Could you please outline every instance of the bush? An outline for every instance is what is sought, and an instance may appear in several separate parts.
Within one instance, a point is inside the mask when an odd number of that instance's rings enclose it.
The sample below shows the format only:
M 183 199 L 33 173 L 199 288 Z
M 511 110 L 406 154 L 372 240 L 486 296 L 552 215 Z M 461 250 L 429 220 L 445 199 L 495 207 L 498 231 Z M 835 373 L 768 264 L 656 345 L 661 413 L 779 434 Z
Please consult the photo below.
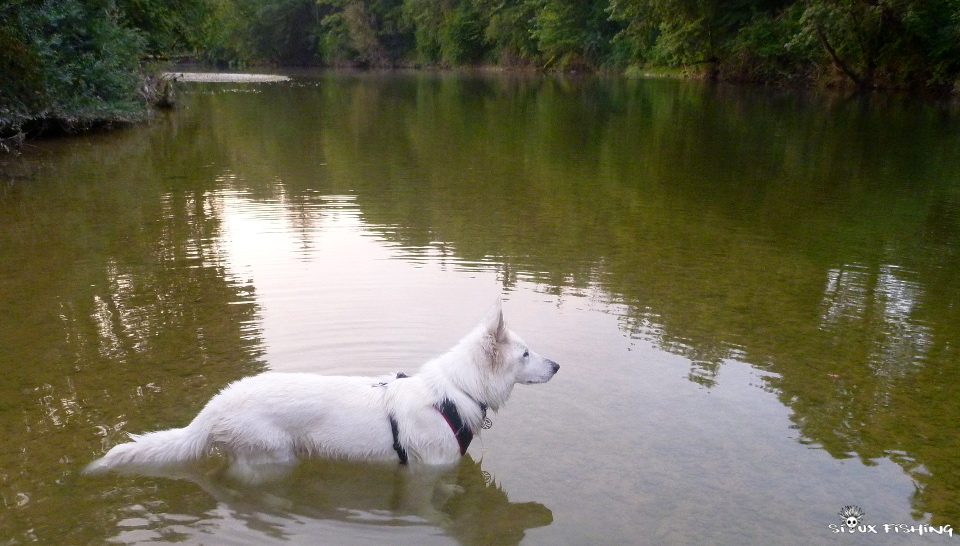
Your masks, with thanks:
M 732 42 L 730 57 L 723 62 L 721 77 L 728 80 L 758 82 L 773 84 L 798 83 L 802 81 L 809 82 L 815 72 L 817 61 L 825 61 L 822 50 L 816 45 L 798 43 L 791 41 L 800 31 L 800 19 L 803 13 L 802 5 L 797 4 L 778 14 L 759 13 L 737 33 Z
M 444 23 L 441 35 L 440 49 L 443 60 L 455 65 L 459 65 L 479 62 L 485 53 L 485 46 L 483 34 L 483 28 L 478 14 L 466 5 L 461 5 L 454 10 Z
M 139 33 L 119 25 L 113 3 L 106 0 L 47 0 L 13 4 L 0 9 L 0 66 L 5 77 L 0 86 L 0 134 L 17 133 L 28 125 L 55 122 L 64 130 L 106 122 L 130 121 L 143 117 L 147 107 L 139 92 L 141 77 L 139 59 L 144 45 Z

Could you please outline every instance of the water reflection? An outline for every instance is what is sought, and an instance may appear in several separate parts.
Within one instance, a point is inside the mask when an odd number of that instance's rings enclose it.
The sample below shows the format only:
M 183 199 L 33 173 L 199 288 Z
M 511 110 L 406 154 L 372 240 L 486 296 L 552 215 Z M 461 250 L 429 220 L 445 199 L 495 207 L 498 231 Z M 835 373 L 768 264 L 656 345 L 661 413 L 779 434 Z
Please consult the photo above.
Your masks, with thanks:
M 363 528 L 407 528 L 409 541 L 411 528 L 418 527 L 414 535 L 427 536 L 438 530 L 463 545 L 520 544 L 528 529 L 546 526 L 553 521 L 551 510 L 538 502 L 510 502 L 504 488 L 468 455 L 452 468 L 429 468 L 314 460 L 284 470 L 284 475 L 255 486 L 235 482 L 225 476 L 226 465 L 199 467 L 140 469 L 142 475 L 191 481 L 217 503 L 216 507 L 203 506 L 186 513 L 167 513 L 165 503 L 152 506 L 137 504 L 125 508 L 123 519 L 117 522 L 118 532 L 110 539 L 119 542 L 162 540 L 202 540 L 209 529 L 217 529 L 220 540 L 229 541 L 230 533 L 223 534 L 238 522 L 246 531 L 238 539 L 245 543 L 280 540 L 299 542 L 307 538 L 313 541 L 335 532 L 339 523 L 350 524 L 352 536 L 363 535 Z M 346 537 L 340 536 L 335 542 L 344 543 Z
M 934 341 L 928 325 L 916 318 L 917 308 L 926 297 L 920 284 L 905 277 L 908 273 L 896 265 L 880 264 L 876 270 L 860 264 L 853 264 L 828 271 L 827 285 L 824 292 L 822 328 L 829 329 L 857 328 L 867 331 L 880 331 L 883 335 L 874 339 L 875 346 L 868 357 L 872 374 L 879 377 L 900 378 L 907 374 L 915 365 L 922 364 Z M 848 321 L 854 324 L 842 324 Z
M 226 270 L 217 245 L 221 216 L 202 186 L 181 192 L 177 184 L 190 185 L 185 179 L 165 180 L 165 161 L 152 161 L 154 147 L 146 133 L 133 136 L 117 146 L 33 158 L 32 179 L 14 185 L 0 200 L 0 368 L 0 421 L 7 449 L 0 451 L 0 491 L 11 516 L 0 517 L 0 535 L 10 540 L 85 544 L 96 531 L 94 511 L 85 495 L 71 487 L 76 467 L 121 439 L 128 425 L 144 431 L 177 418 L 177 407 L 202 404 L 225 383 L 263 369 L 254 288 Z
M 315 192 L 353 195 L 367 229 L 427 260 L 458 259 L 465 264 L 492 264 L 507 288 L 522 280 L 540 283 L 552 292 L 600 290 L 609 303 L 623 304 L 621 324 L 630 335 L 690 360 L 689 379 L 706 388 L 715 386 L 725 361 L 740 360 L 776 373 L 769 386 L 794 412 L 793 418 L 805 441 L 839 457 L 856 456 L 866 462 L 895 453 L 923 453 L 938 460 L 921 463 L 935 478 L 916 476 L 919 484 L 942 484 L 941 494 L 922 486 L 914 506 L 940 523 L 960 515 L 940 494 L 958 500 L 957 461 L 944 450 L 956 426 L 933 414 L 960 417 L 960 405 L 935 394 L 958 369 L 956 312 L 960 298 L 958 150 L 956 127 L 933 112 L 909 107 L 875 111 L 809 96 L 699 87 L 675 83 L 439 76 L 381 77 L 330 76 L 270 92 L 291 107 L 279 113 L 254 107 L 259 98 L 250 94 L 198 95 L 198 110 L 236 109 L 247 114 L 227 119 L 216 137 L 241 152 L 232 163 L 250 194 L 264 196 L 281 188 L 290 198 Z
M 915 106 L 873 111 L 808 95 L 702 87 L 675 82 L 426 75 L 326 75 L 283 85 L 185 88 L 183 108 L 147 128 L 82 140 L 38 160 L 0 190 L 0 313 L 0 351 L 0 423 L 11 447 L 1 452 L 3 504 L 29 524 L 0 517 L 0 535 L 27 540 L 32 531 L 65 543 L 90 541 L 116 533 L 114 506 L 136 507 L 126 525 L 140 529 L 152 508 L 142 500 L 154 494 L 194 506 L 192 533 L 215 507 L 261 514 L 270 529 L 268 497 L 242 491 L 236 506 L 220 482 L 209 493 L 188 483 L 137 482 L 91 499 L 70 484 L 71 470 L 117 442 L 123 430 L 146 430 L 179 424 L 222 386 L 263 368 L 388 371 L 430 355 L 419 342 L 439 331 L 453 342 L 473 320 L 449 302 L 485 307 L 485 290 L 538 291 L 559 300 L 589 300 L 591 312 L 614 314 L 620 333 L 576 325 L 552 333 L 592 369 L 553 406 L 564 419 L 587 419 L 569 402 L 589 392 L 618 410 L 608 426 L 590 421 L 563 438 L 569 453 L 589 450 L 610 428 L 649 453 L 657 447 L 628 434 L 646 422 L 629 390 L 615 403 L 590 383 L 607 371 L 608 387 L 649 371 L 645 362 L 623 371 L 611 350 L 624 335 L 667 356 L 698 393 L 721 394 L 733 361 L 764 371 L 758 386 L 778 397 L 801 442 L 863 466 L 896 462 L 916 485 L 913 515 L 939 525 L 960 520 L 960 404 L 949 388 L 960 374 L 960 142 L 955 122 Z M 696 438 L 673 438 L 644 429 L 645 437 L 677 443 L 662 456 L 689 449 L 691 464 L 661 480 L 662 488 L 695 493 L 716 471 Z M 704 402 L 671 383 L 677 399 L 654 408 L 664 427 L 682 425 Z M 639 476 L 610 472 L 628 500 L 650 495 Z M 625 448 L 596 465 L 621 470 L 639 451 Z M 66 530 L 71 519 L 99 521 L 79 541 Z M 37 498 L 61 508 L 84 506 L 80 514 L 52 519 Z M 770 418 L 754 414 L 723 430 L 759 428 Z M 698 499 L 706 510 L 726 504 L 726 492 Z M 316 498 L 291 500 L 309 518 Z M 455 281 L 426 285 L 421 270 Z M 770 440 L 774 461 L 790 450 Z M 316 354 L 350 358 L 318 364 Z M 744 438 L 765 444 L 774 434 Z M 584 520 L 602 517 L 581 506 Z M 712 437 L 711 447 L 736 448 Z

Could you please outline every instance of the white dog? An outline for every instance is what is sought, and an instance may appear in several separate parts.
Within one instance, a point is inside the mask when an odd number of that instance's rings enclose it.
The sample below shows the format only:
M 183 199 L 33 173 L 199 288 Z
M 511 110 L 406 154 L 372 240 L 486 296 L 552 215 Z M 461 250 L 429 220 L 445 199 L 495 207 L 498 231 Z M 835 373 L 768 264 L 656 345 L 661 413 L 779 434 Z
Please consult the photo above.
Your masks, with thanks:
M 447 353 L 426 363 L 415 376 L 397 374 L 383 378 L 326 376 L 304 373 L 265 373 L 233 382 L 212 398 L 187 427 L 130 436 L 134 441 L 114 446 L 105 456 L 87 465 L 87 472 L 167 466 L 196 460 L 215 449 L 223 452 L 231 462 L 230 473 L 239 476 L 255 476 L 260 465 L 289 465 L 300 457 L 313 456 L 344 459 L 412 462 L 433 465 L 454 463 L 464 454 L 473 437 L 483 426 L 487 409 L 497 410 L 504 404 L 516 383 L 542 383 L 551 379 L 560 365 L 531 351 L 520 338 L 505 327 L 499 300 L 483 322 Z

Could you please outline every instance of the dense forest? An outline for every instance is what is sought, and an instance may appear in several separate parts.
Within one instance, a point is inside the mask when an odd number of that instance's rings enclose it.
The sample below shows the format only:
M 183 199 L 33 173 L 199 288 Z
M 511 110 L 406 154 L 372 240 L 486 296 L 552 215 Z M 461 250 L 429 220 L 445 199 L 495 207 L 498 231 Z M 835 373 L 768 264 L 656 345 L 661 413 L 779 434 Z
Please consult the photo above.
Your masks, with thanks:
M 0 137 L 55 124 L 65 128 L 141 118 L 155 92 L 150 75 L 171 59 L 189 59 L 221 67 L 238 67 L 258 64 L 374 68 L 492 66 L 559 71 L 606 71 L 636 73 L 664 69 L 721 80 L 783 85 L 841 86 L 859 90 L 902 89 L 955 93 L 960 85 L 960 0 L 4 0 L 0 7 Z

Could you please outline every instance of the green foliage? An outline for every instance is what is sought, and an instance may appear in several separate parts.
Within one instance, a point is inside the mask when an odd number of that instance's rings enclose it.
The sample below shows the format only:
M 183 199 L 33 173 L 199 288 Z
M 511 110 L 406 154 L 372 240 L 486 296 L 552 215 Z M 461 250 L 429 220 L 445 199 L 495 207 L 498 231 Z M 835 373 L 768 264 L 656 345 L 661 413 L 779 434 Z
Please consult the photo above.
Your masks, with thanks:
M 960 0 L 611 0 L 610 16 L 626 25 L 613 42 L 623 44 L 636 61 L 689 66 L 705 64 L 713 76 L 764 82 L 802 81 L 850 82 L 858 88 L 919 86 L 948 88 L 957 82 L 960 70 Z
M 537 8 L 532 22 L 531 35 L 536 39 L 539 51 L 547 58 L 548 66 L 558 62 L 561 67 L 571 67 L 596 66 L 603 63 L 612 39 L 620 29 L 620 24 L 610 20 L 609 13 L 610 6 L 607 0 L 540 0 L 536 3 Z
M 953 85 L 960 73 L 960 3 L 956 0 L 889 0 L 870 4 L 864 0 L 809 0 L 800 21 L 802 27 L 791 44 L 800 45 L 819 44 L 836 70 L 860 88 L 867 89 L 876 86 L 894 86 L 923 85 L 941 87 Z
M 800 20 L 804 11 L 803 6 L 796 4 L 778 13 L 758 13 L 736 34 L 731 43 L 730 56 L 724 61 L 723 74 L 725 78 L 743 81 L 757 81 L 773 83 L 790 83 L 809 82 L 816 70 L 816 60 L 822 60 L 823 54 L 818 44 L 792 41 L 801 30 Z
M 530 29 L 537 13 L 537 0 L 474 0 L 474 4 L 480 13 L 486 14 L 486 25 L 484 29 L 484 38 L 500 63 L 510 65 L 528 63 L 539 59 L 540 53 L 537 41 Z
M 0 85 L 0 123 L 8 125 L 40 105 L 44 76 L 38 61 L 38 56 L 28 34 L 29 29 L 22 24 L 23 14 L 8 7 L 0 9 L 0 73 L 4 76 Z
M 490 45 L 484 32 L 488 21 L 480 14 L 486 11 L 481 2 L 470 0 L 404 0 L 402 10 L 405 27 L 414 36 L 414 60 L 420 64 L 460 65 L 478 63 L 487 53 Z
M 758 0 L 612 0 L 611 13 L 612 18 L 625 22 L 626 27 L 619 37 L 622 40 L 635 40 L 636 50 L 646 59 L 661 63 L 677 65 L 708 64 L 713 68 L 729 55 L 733 40 L 737 33 L 762 6 Z
M 250 3 L 237 0 L 208 0 L 210 11 L 208 17 L 201 23 L 197 32 L 199 38 L 196 55 L 199 60 L 215 66 L 234 66 L 241 65 L 255 56 L 253 47 L 248 39 L 255 6 Z
M 139 59 L 143 46 L 140 34 L 120 24 L 115 5 L 110 0 L 35 0 L 10 4 L 0 9 L 0 63 L 4 77 L 0 84 L 0 135 L 21 130 L 25 124 L 45 120 L 56 120 L 68 128 L 103 121 L 119 121 L 135 119 L 144 113 L 145 104 L 137 89 L 141 82 Z
M 279 0 L 281 1 L 251 3 L 254 15 L 249 27 L 249 44 L 257 58 L 273 62 L 290 65 L 300 65 L 313 63 L 317 50 L 317 37 L 315 33 L 316 25 L 319 20 L 319 6 L 315 0 Z
M 203 44 L 207 28 L 204 23 L 215 14 L 216 4 L 205 0 L 115 0 L 117 13 L 123 26 L 138 29 L 145 38 L 146 52 L 156 55 L 191 53 Z
M 486 48 L 483 25 L 479 15 L 469 3 L 464 2 L 453 10 L 445 20 L 442 29 L 440 45 L 441 58 L 445 61 L 455 65 L 469 64 L 479 61 L 485 53 Z
M 319 25 L 315 27 L 319 41 L 320 58 L 324 63 L 337 65 L 348 64 L 364 66 L 389 66 L 394 63 L 394 59 L 406 49 L 409 41 L 402 34 L 400 27 L 401 11 L 400 0 L 316 0 L 317 5 L 321 7 L 323 13 Z
M 447 15 L 452 9 L 447 0 L 407 0 L 403 2 L 402 11 L 404 27 L 414 34 L 415 52 L 415 60 L 420 63 L 430 64 L 440 62 L 441 55 L 442 28 Z
M 571 55 L 579 52 L 580 47 L 584 40 L 583 28 L 580 22 L 581 16 L 580 7 L 573 3 L 562 0 L 542 0 L 533 19 L 532 35 L 537 41 L 539 49 L 548 57 L 552 58 L 563 55 Z

